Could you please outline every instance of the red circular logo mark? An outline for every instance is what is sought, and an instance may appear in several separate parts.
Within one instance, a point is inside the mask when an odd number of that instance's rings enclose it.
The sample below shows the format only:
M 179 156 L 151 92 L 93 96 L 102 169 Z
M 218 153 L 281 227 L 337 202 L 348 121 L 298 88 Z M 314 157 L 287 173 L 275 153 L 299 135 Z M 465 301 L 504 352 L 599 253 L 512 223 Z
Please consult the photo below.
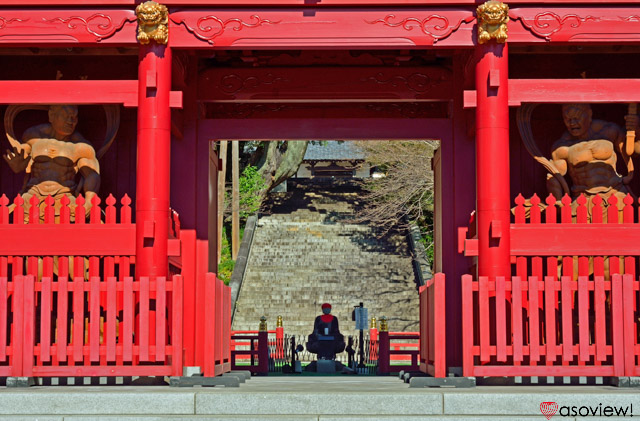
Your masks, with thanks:
M 540 405 L 540 410 L 547 420 L 549 420 L 555 415 L 558 410 L 558 404 L 555 402 L 542 402 Z

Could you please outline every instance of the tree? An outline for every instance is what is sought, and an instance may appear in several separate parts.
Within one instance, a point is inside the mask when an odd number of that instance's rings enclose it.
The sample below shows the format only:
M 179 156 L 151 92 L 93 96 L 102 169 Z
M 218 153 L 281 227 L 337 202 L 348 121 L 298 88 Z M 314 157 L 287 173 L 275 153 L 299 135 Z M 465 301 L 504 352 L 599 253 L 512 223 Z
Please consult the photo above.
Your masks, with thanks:
M 295 174 L 303 160 L 307 149 L 308 141 L 271 141 L 269 142 L 247 142 L 245 149 L 248 164 L 256 166 L 259 173 L 265 181 L 264 189 L 259 194 L 262 199 L 269 191 Z
M 363 184 L 366 192 L 363 198 L 364 203 L 356 218 L 360 222 L 366 222 L 380 227 L 383 234 L 402 223 L 406 219 L 415 223 L 420 229 L 430 261 L 432 261 L 433 225 L 433 173 L 431 167 L 431 160 L 438 145 L 438 141 L 366 141 L 358 142 L 358 146 L 365 152 L 367 162 L 385 176 L 371 178 Z

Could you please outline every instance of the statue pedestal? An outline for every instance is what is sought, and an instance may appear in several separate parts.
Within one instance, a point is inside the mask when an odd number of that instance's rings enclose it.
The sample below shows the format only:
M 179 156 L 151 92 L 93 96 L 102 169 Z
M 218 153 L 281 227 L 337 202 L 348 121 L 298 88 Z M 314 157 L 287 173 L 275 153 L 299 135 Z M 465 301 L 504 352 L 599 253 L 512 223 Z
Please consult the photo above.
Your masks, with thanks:
M 331 374 L 335 374 L 336 370 L 336 364 L 335 360 L 326 360 L 320 359 L 318 360 L 317 361 L 317 373 Z

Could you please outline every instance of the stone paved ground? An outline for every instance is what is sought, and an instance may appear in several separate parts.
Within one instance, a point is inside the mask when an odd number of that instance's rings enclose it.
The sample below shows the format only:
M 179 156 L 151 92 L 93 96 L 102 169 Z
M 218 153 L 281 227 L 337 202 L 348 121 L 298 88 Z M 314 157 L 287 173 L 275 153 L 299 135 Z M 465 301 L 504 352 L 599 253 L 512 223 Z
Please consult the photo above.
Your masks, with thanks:
M 611 406 L 633 409 L 635 417 L 640 416 L 640 394 L 638 389 L 627 389 L 608 386 L 482 386 L 472 389 L 422 389 L 410 388 L 395 377 L 254 377 L 237 388 L 187 388 L 115 386 L 109 387 L 35 387 L 28 389 L 8 389 L 0 386 L 0 421 L 158 421 L 177 420 L 202 421 L 225 420 L 303 420 L 307 421 L 404 420 L 412 421 L 513 420 L 545 420 L 540 411 L 540 402 L 557 402 L 559 406 L 596 408 Z M 563 417 L 558 414 L 551 419 L 585 420 L 623 419 L 619 417 Z

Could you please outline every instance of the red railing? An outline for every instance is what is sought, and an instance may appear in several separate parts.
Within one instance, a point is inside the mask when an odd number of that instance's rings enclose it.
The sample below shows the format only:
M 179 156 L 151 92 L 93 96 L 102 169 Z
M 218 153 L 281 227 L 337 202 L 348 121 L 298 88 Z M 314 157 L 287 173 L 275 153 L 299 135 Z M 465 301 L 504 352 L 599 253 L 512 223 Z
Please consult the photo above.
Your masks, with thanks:
M 442 273 L 436 273 L 433 279 L 427 281 L 425 285 L 420 288 L 420 371 L 427 373 L 435 377 L 446 377 L 446 326 L 445 303 L 445 275 Z
M 231 299 L 230 288 L 224 285 L 223 281 L 217 278 L 215 274 L 211 273 L 206 273 L 205 280 L 205 326 L 204 346 L 205 348 L 204 375 L 208 377 L 211 376 L 216 376 L 231 370 L 232 358 L 230 347 L 231 333 L 230 329 L 231 325 Z
M 26 219 L 24 201 L 21 196 L 16 196 L 11 214 L 8 199 L 3 195 L 0 199 L 0 275 L 8 277 L 25 274 L 24 264 L 26 259 L 26 273 L 38 277 L 66 276 L 82 276 L 88 279 L 95 276 L 107 278 L 118 275 L 121 280 L 130 275 L 135 256 L 135 225 L 131 221 L 131 199 L 126 195 L 121 199 L 120 222 L 116 217 L 115 199 L 110 195 L 106 200 L 103 221 L 100 200 L 97 196 L 93 197 L 88 222 L 86 216 L 83 196 L 77 196 L 75 206 L 69 206 L 69 200 L 66 196 L 61 199 L 57 216 L 53 198 L 48 197 L 42 206 L 36 196 L 32 197 Z M 39 259 L 42 261 L 40 270 Z
M 525 280 L 516 275 L 509 280 L 499 277 L 493 281 L 484 276 L 475 282 L 469 274 L 462 278 L 463 296 L 462 306 L 463 328 L 463 368 L 465 376 L 623 376 L 625 371 L 624 356 L 624 343 L 637 337 L 637 330 L 631 333 L 631 338 L 623 338 L 623 284 L 621 275 L 615 274 L 609 282 L 602 276 L 598 276 L 592 281 L 585 276 L 580 276 L 577 282 L 565 275 L 561 279 L 551 276 L 539 279 L 533 275 Z M 635 346 L 630 346 L 631 355 L 638 355 L 633 353 Z M 627 287 L 633 289 L 631 281 Z M 633 290 L 629 296 L 634 297 Z
M 123 279 L 92 277 L 88 282 L 78 276 L 71 280 L 65 276 L 58 276 L 56 280 L 45 276 L 37 283 L 33 275 L 16 275 L 10 283 L 5 276 L 0 278 L 0 337 L 0 375 L 34 377 L 67 376 L 178 376 L 182 374 L 182 277 L 174 276 L 170 282 L 161 276 L 150 281 L 146 276 L 135 282 L 130 276 Z M 7 324 L 7 301 L 12 291 L 11 303 L 12 323 Z M 106 309 L 100 305 L 102 294 L 107 297 Z M 117 302 L 122 303 L 122 317 L 118 316 Z M 153 301 L 155 312 L 150 308 Z
M 409 347 L 406 342 L 397 343 L 393 341 L 420 340 L 420 335 L 416 332 L 396 332 L 380 331 L 378 338 L 378 374 L 383 375 L 401 371 L 419 371 L 420 366 L 418 359 L 420 351 L 416 346 L 418 344 L 413 344 Z M 396 362 L 403 362 L 406 364 L 397 364 L 391 365 L 392 360 Z M 409 365 L 405 361 L 410 361 Z
M 125 195 L 117 213 L 113 196 L 108 197 L 104 208 L 100 207 L 101 200 L 95 196 L 87 207 L 81 195 L 73 202 L 65 196 L 56 203 L 50 196 L 42 202 L 32 197 L 28 207 L 19 195 L 10 207 L 5 195 L 0 198 L 0 284 L 0 376 L 85 376 L 182 375 L 182 365 L 203 367 L 204 376 L 214 376 L 230 370 L 230 289 L 207 272 L 207 241 L 197 240 L 193 230 L 181 231 L 177 214 L 173 212 L 168 246 L 170 278 L 132 280 L 135 258 L 136 228 L 131 219 L 131 200 Z
M 534 195 L 530 200 L 530 214 L 527 219 L 524 197 L 520 196 L 516 199 L 515 220 L 510 229 L 512 262 L 516 265 L 516 274 L 524 279 L 532 275 L 541 279 L 545 276 L 557 276 L 560 268 L 562 276 L 568 276 L 575 280 L 578 276 L 601 275 L 609 279 L 609 274 L 620 273 L 636 274 L 637 257 L 640 253 L 640 223 L 636 222 L 634 216 L 633 198 L 629 195 L 620 204 L 616 196 L 609 197 L 606 204 L 599 196 L 592 197 L 590 205 L 584 195 L 578 198 L 574 204 L 566 195 L 559 206 L 552 196 L 547 197 L 544 211 L 540 209 L 540 199 Z M 544 224 L 541 220 L 544 213 Z
M 283 359 L 285 354 L 284 349 L 284 328 L 281 325 L 274 330 L 268 330 L 268 346 L 272 349 L 274 349 L 274 353 L 273 357 L 276 359 Z M 232 339 L 237 336 L 250 335 L 257 335 L 260 330 L 233 330 L 231 333 L 231 351 L 251 349 L 251 340 Z M 236 355 L 234 359 L 236 363 L 241 361 L 246 364 L 250 359 L 250 355 L 246 354 L 234 354 Z
M 567 195 L 558 204 L 553 196 L 547 197 L 544 208 L 535 194 L 527 204 L 521 195 L 516 199 L 515 222 L 510 228 L 512 261 L 516 275 L 510 279 L 481 277 L 476 281 L 469 275 L 463 276 L 463 367 L 466 376 L 618 376 L 636 374 L 640 350 L 638 338 L 638 304 L 637 258 L 640 254 L 640 225 L 635 218 L 634 199 L 628 194 L 620 204 L 616 196 L 609 197 L 605 203 L 599 195 L 589 199 L 581 195 L 574 203 Z M 473 256 L 475 239 L 463 238 L 465 254 Z
M 249 344 L 249 348 L 240 350 L 236 349 L 231 351 L 231 369 L 236 370 L 249 370 L 254 374 L 267 375 L 269 370 L 269 354 L 268 331 L 259 331 L 254 334 L 235 334 L 231 335 L 231 341 L 241 341 Z M 245 360 L 249 358 L 249 365 L 243 364 L 238 364 L 238 360 Z
M 5 276 L 0 276 L 0 377 L 19 377 L 22 373 L 22 355 L 24 318 L 23 314 L 24 306 L 19 304 L 23 302 L 23 298 L 24 288 L 22 284 L 16 283 L 15 279 L 9 279 Z M 9 315 L 11 315 L 12 323 L 9 325 Z M 16 326 L 15 330 L 12 326 Z

